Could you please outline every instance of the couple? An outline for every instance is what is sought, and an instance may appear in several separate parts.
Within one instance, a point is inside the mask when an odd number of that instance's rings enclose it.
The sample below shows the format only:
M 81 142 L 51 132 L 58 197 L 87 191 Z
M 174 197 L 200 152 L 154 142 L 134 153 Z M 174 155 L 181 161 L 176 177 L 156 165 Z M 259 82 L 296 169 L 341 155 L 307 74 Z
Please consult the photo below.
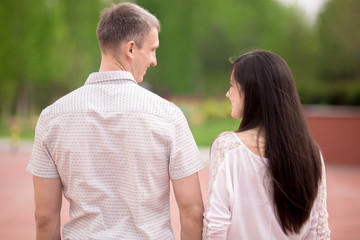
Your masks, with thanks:
M 27 171 L 33 174 L 37 239 L 60 239 L 60 212 L 63 194 L 70 204 L 70 221 L 65 224 L 62 233 L 64 239 L 175 239 L 170 220 L 169 192 L 171 180 L 180 215 L 182 239 L 292 239 L 330 238 L 327 222 L 325 176 L 324 164 L 318 148 L 311 138 L 288 65 L 278 55 L 264 51 L 253 51 L 239 57 L 231 64 L 230 88 L 226 95 L 231 101 L 233 118 L 242 118 L 239 129 L 234 132 L 226 132 L 218 136 L 212 144 L 210 155 L 209 193 L 205 212 L 197 173 L 204 165 L 185 118 L 179 108 L 139 86 L 148 67 L 157 65 L 156 50 L 159 46 L 158 34 L 160 30 L 159 20 L 147 11 L 132 3 L 120 3 L 104 11 L 98 24 L 97 33 L 102 57 L 99 71 L 90 75 L 83 86 L 67 95 L 42 111 L 37 124 L 34 145 Z

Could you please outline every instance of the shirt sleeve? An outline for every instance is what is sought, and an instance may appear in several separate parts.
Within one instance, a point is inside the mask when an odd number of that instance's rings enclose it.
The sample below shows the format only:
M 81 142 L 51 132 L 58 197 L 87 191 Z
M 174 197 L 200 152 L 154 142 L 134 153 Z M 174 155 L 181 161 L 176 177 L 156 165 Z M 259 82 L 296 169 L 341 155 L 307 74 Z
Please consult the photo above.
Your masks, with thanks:
M 45 178 L 60 178 L 58 173 L 57 168 L 47 148 L 45 138 L 46 140 L 46 122 L 44 114 L 42 113 L 39 118 L 37 124 L 35 131 L 35 136 L 34 143 L 31 154 L 30 160 L 27 166 L 26 170 L 35 176 Z
M 204 221 L 206 222 L 205 227 L 203 234 L 203 239 L 227 239 L 227 234 L 231 221 L 231 215 L 229 198 L 229 194 L 226 187 L 227 185 L 226 177 L 226 173 L 225 169 L 221 166 L 217 175 L 212 189 L 213 193 L 211 198 L 209 201 L 209 207 L 206 212 Z
M 226 163 L 226 152 L 238 146 L 237 142 L 232 141 L 232 133 L 222 133 L 213 143 L 210 151 L 208 197 L 205 209 L 204 218 L 203 239 L 227 239 L 227 234 L 231 221 L 230 198 L 231 197 L 227 186 L 232 184 L 228 178 Z
M 170 137 L 170 153 L 169 170 L 169 174 L 171 179 L 178 179 L 183 178 L 189 176 L 198 171 L 204 168 L 204 162 L 201 158 L 200 153 L 198 149 L 189 127 L 185 117 L 180 109 L 176 108 L 173 121 L 170 123 L 172 131 Z
M 321 155 L 322 169 L 322 177 L 320 185 L 318 191 L 318 195 L 316 199 L 315 200 L 313 208 L 311 213 L 310 230 L 306 237 L 306 239 L 319 239 L 326 240 L 330 239 L 330 230 L 328 226 L 328 216 L 326 200 L 327 199 L 326 186 L 326 177 L 325 168 L 322 156 Z
M 327 201 L 326 179 L 326 172 L 325 167 L 322 156 L 321 155 L 322 167 L 322 178 L 321 183 L 319 188 L 319 192 L 314 204 L 315 210 L 317 217 L 317 223 L 315 226 L 311 226 L 311 231 L 315 231 L 316 233 L 316 239 L 330 239 L 330 230 L 328 224 L 328 218 L 327 205 L 326 201 Z

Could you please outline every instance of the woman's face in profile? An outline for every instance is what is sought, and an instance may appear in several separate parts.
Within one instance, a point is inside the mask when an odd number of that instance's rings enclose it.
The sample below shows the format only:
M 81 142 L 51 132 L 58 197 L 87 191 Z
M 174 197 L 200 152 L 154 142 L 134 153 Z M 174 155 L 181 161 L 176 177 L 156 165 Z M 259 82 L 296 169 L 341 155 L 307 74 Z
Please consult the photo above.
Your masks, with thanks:
M 244 93 L 241 88 L 240 84 L 236 82 L 232 72 L 230 79 L 230 87 L 226 94 L 226 97 L 229 98 L 229 99 L 231 103 L 231 116 L 234 118 L 241 118 L 243 117 L 244 99 Z

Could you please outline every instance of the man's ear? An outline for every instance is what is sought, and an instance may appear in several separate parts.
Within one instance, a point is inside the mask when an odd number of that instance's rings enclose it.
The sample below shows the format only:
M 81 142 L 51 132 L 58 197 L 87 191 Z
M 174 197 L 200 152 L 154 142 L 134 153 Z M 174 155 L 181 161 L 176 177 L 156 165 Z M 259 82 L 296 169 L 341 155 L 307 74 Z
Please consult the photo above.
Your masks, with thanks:
M 128 41 L 125 46 L 124 52 L 125 50 L 125 55 L 128 57 L 133 58 L 133 54 L 135 45 L 135 42 L 133 41 Z

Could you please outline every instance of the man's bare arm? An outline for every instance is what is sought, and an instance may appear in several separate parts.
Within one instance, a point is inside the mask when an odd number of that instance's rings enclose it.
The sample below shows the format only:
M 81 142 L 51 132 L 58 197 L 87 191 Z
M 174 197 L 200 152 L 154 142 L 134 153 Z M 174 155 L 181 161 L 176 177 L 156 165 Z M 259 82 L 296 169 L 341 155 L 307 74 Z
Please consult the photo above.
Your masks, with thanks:
M 174 192 L 175 197 L 179 208 L 181 228 L 181 240 L 196 239 L 201 239 L 202 235 L 203 217 L 203 213 L 204 209 L 199 180 L 197 172 L 193 175 L 180 179 L 173 179 L 172 181 Z
M 61 239 L 60 228 L 60 214 L 62 202 L 62 186 L 60 178 L 41 178 L 34 176 L 33 179 L 34 188 L 35 204 L 36 237 L 37 240 L 48 239 Z

